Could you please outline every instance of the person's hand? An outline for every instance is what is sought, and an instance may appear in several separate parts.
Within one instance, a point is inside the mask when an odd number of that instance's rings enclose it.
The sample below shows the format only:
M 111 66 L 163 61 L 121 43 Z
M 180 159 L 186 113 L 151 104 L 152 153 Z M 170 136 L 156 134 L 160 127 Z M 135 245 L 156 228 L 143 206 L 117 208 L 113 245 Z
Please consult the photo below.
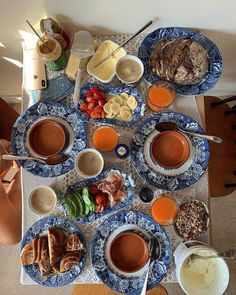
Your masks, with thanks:
M 1 157 L 2 154 L 10 154 L 11 152 L 11 147 L 10 142 L 7 141 L 3 139 L 0 139 L 0 175 L 3 174 L 5 174 L 12 165 L 12 161 L 3 160 Z

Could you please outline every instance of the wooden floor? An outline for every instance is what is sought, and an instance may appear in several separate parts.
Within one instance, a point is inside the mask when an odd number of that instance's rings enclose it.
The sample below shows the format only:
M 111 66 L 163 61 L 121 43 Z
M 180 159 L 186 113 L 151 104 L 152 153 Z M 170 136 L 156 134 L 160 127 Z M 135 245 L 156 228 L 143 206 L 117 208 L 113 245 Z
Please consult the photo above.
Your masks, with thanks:
M 80 285 L 76 285 L 73 290 L 72 295 L 112 295 L 121 294 L 114 291 L 105 286 L 106 285 L 99 284 L 93 285 L 95 284 L 90 285 L 86 285 L 82 284 Z M 145 294 L 150 295 L 168 295 L 168 293 L 165 289 L 165 288 L 160 285 L 158 285 L 158 286 L 152 289 Z

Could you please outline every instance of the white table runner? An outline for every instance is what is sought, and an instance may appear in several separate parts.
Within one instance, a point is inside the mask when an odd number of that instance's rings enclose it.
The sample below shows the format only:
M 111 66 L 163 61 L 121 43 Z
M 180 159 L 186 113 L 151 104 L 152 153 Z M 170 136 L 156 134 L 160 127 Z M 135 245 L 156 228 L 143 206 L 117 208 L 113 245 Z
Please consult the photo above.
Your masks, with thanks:
M 74 169 L 68 173 L 57 178 L 43 178 L 32 175 L 23 169 L 22 174 L 23 208 L 22 233 L 23 235 L 33 223 L 40 219 L 40 217 L 32 213 L 28 207 L 27 203 L 28 197 L 32 189 L 40 185 L 49 185 L 57 192 L 59 199 L 59 203 L 56 209 L 51 215 L 62 215 L 62 207 L 61 203 L 63 195 L 69 185 L 81 180 Z M 90 262 L 89 256 L 91 239 L 96 229 L 106 217 L 103 217 L 87 225 L 79 225 L 85 236 L 88 248 L 86 264 L 81 274 L 73 283 L 100 283 L 96 275 Z M 119 160 L 112 151 L 105 158 L 105 166 L 108 167 L 112 165 L 116 165 L 128 171 L 132 174 L 136 181 L 137 186 L 134 192 L 136 192 L 134 202 L 130 209 L 139 210 L 150 215 L 150 204 L 145 204 L 139 201 L 137 194 L 140 187 L 144 186 L 144 183 L 138 176 L 131 165 L 129 159 L 123 160 Z M 197 183 L 186 189 L 167 193 L 171 196 L 179 203 L 186 199 L 197 198 L 208 204 L 208 176 L 206 172 Z M 177 96 L 173 104 L 167 110 L 172 111 L 180 112 L 189 116 L 201 124 L 201 121 L 196 102 L 195 97 L 183 97 Z M 115 125 L 115 128 L 121 136 L 121 141 L 125 143 L 129 143 L 137 126 L 137 124 L 131 128 L 126 128 Z M 171 241 L 172 251 L 174 251 L 180 240 L 175 233 L 172 226 L 166 226 L 165 229 Z M 108 39 L 120 44 L 130 36 L 128 35 L 117 35 L 113 36 L 99 36 L 95 37 L 98 42 Z M 128 45 L 127 52 L 131 54 L 136 54 L 139 46 L 143 39 L 141 35 Z M 174 261 L 172 260 L 170 269 L 162 282 L 176 282 L 175 269 Z M 23 110 L 27 109 L 31 104 L 35 103 L 35 96 L 33 97 L 25 91 L 23 91 Z M 147 90 L 149 83 L 142 81 L 137 87 L 145 102 Z M 35 284 L 22 269 L 21 274 L 21 284 Z M 91 146 L 90 140 L 95 124 L 86 124 L 86 128 L 88 133 L 88 141 L 87 146 Z M 48 77 L 51 78 L 61 74 L 61 72 L 54 72 L 48 71 Z M 89 81 L 94 82 L 93 78 L 88 77 L 85 73 L 83 79 L 83 84 Z M 201 241 L 209 242 L 209 232 L 201 237 Z M 72 104 L 72 95 L 61 101 L 68 104 Z M 141 119 L 143 120 L 153 115 L 153 113 L 149 112 Z M 161 190 L 154 190 L 158 196 L 164 192 Z M 115 79 L 113 85 L 119 82 Z

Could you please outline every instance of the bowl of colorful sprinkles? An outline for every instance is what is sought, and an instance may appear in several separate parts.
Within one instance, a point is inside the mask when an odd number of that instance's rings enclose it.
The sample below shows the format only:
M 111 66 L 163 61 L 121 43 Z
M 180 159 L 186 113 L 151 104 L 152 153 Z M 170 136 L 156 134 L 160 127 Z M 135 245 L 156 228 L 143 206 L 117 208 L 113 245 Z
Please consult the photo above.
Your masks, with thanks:
M 205 203 L 197 199 L 193 199 L 195 200 L 186 201 L 182 203 L 179 207 L 179 211 L 177 217 L 175 221 L 174 226 L 176 232 L 179 237 L 185 240 L 192 240 L 196 239 L 207 231 L 209 224 L 209 212 L 208 208 Z

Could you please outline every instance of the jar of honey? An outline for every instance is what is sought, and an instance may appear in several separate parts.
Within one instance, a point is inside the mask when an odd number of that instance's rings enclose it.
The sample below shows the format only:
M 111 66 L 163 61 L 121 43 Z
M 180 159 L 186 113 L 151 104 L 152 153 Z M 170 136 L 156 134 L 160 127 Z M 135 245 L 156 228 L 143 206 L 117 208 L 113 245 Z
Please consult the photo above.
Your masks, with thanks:
M 171 198 L 167 196 L 163 195 L 155 200 L 152 204 L 151 209 L 151 213 L 154 220 L 158 223 L 162 225 L 169 225 L 173 224 L 178 213 L 178 206 L 176 202 Z
M 48 38 L 43 37 L 43 43 L 40 39 L 37 43 L 37 50 L 41 58 L 44 62 L 51 70 L 56 71 L 62 70 L 66 66 L 67 62 L 67 58 L 65 53 L 62 49 L 61 44 L 54 38 Z
M 175 90 L 173 85 L 167 82 L 161 81 L 157 82 L 149 87 L 147 101 L 148 106 L 152 111 L 157 112 L 163 111 L 166 108 L 172 104 L 175 98 Z

